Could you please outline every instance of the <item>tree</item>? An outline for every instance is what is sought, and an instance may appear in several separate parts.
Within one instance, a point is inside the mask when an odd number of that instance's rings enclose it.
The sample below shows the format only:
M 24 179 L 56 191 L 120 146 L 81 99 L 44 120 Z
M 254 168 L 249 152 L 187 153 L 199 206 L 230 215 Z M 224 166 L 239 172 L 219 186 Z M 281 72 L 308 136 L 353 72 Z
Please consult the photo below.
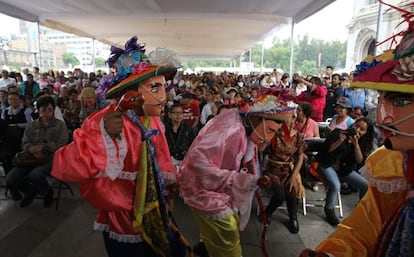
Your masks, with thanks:
M 95 60 L 95 66 L 98 67 L 105 67 L 105 59 L 101 57 L 96 57 Z
M 65 65 L 69 65 L 73 66 L 81 64 L 80 63 L 80 62 L 77 58 L 74 53 L 70 52 L 65 52 L 67 53 L 62 54 L 62 59 Z

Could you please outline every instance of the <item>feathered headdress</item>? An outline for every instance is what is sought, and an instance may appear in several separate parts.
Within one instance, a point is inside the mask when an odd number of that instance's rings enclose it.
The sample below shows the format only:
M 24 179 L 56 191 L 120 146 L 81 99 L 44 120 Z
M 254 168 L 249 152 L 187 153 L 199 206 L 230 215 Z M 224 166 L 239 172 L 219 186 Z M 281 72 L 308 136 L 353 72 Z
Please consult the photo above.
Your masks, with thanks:
M 384 2 L 380 0 L 378 1 L 402 13 L 403 21 L 397 25 L 397 27 L 404 23 L 408 23 L 408 28 L 395 34 L 389 38 L 377 44 L 378 45 L 391 40 L 391 48 L 396 44 L 397 38 L 401 37 L 400 43 L 396 46 L 395 50 L 387 50 L 382 54 L 374 57 L 369 56 L 362 61 L 357 67 L 353 75 L 354 79 L 351 83 L 351 87 L 376 89 L 378 90 L 410 93 L 414 93 L 414 13 L 408 11 L 404 9 L 384 3 Z M 414 6 L 414 2 L 408 5 Z
M 114 46 L 111 47 L 111 53 L 109 58 L 107 61 L 109 67 L 115 69 L 115 76 L 108 75 L 103 77 L 100 82 L 100 86 L 98 89 L 98 93 L 105 95 L 106 98 L 111 98 L 120 96 L 131 87 L 136 85 L 140 82 L 157 75 L 164 75 L 167 80 L 172 78 L 175 74 L 179 65 L 178 59 L 172 51 L 164 48 L 158 48 L 147 56 L 145 54 L 145 45 L 140 45 L 136 36 L 135 36 L 125 43 L 125 50 Z
M 289 107 L 284 101 L 280 101 L 278 97 L 272 94 L 264 94 L 258 98 L 256 103 L 251 106 L 247 111 L 241 111 L 244 115 L 249 116 L 257 116 L 279 121 L 287 120 L 291 118 L 295 115 L 296 111 L 296 107 Z

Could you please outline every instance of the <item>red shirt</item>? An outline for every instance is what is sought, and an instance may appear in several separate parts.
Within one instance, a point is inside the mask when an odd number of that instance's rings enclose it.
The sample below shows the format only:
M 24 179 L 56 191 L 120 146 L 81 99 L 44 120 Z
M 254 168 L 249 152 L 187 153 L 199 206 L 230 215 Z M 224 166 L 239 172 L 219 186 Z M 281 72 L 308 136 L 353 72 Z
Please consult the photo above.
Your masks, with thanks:
M 200 112 L 199 103 L 197 100 L 193 99 L 190 104 L 191 105 L 187 106 L 181 105 L 183 110 L 183 120 L 192 126 L 194 124 L 195 120 L 196 117 L 200 117 Z
M 312 105 L 313 111 L 311 118 L 318 122 L 322 122 L 323 120 L 323 111 L 325 107 L 326 103 L 326 99 L 327 89 L 328 88 L 318 85 L 317 84 L 315 90 L 311 92 L 307 91 L 302 92 L 301 94 L 297 96 L 296 101 L 296 102 L 300 102 L 303 101 L 308 102 Z

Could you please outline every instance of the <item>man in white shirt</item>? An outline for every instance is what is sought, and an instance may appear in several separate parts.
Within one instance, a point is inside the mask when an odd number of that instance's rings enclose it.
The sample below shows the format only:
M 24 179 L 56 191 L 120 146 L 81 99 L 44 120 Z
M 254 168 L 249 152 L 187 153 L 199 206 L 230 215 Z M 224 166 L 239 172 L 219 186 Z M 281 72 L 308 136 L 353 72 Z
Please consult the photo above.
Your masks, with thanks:
M 5 89 L 7 92 L 7 86 L 11 84 L 17 85 L 16 80 L 13 78 L 9 77 L 9 72 L 6 70 L 2 70 L 1 72 L 0 85 L 0 89 Z

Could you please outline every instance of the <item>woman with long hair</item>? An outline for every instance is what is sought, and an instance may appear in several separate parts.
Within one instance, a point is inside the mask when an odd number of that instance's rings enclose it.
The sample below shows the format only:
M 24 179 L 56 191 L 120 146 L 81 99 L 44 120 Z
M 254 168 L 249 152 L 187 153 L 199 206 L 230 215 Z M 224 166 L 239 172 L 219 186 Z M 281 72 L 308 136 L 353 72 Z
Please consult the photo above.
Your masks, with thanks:
M 346 182 L 353 187 L 359 190 L 359 197 L 362 198 L 366 193 L 368 186 L 366 179 L 359 174 L 357 170 L 364 162 L 366 158 L 373 149 L 373 141 L 374 135 L 373 124 L 369 119 L 362 117 L 355 121 L 351 128 L 347 130 L 337 129 L 333 130 L 328 136 L 316 157 L 319 163 L 318 171 L 324 179 L 328 185 L 328 189 L 326 197 L 325 208 L 325 212 L 328 222 L 335 227 L 340 222 L 335 214 L 334 207 L 340 187 L 340 180 Z

